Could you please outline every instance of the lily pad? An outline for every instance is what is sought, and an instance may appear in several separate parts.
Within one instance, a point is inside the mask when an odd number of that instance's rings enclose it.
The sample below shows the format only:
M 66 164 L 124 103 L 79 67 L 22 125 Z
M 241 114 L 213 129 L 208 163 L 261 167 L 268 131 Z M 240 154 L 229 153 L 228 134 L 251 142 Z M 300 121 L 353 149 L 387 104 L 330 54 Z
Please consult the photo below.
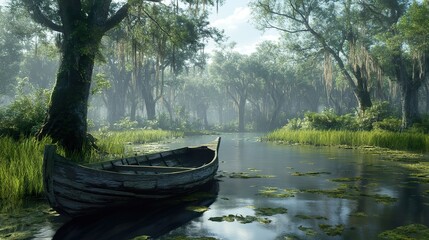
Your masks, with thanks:
M 334 225 L 324 224 L 319 224 L 320 229 L 324 232 L 329 236 L 333 236 L 342 235 L 342 234 L 344 230 L 344 225 L 341 224 L 333 226 Z
M 358 217 L 368 217 L 368 215 L 366 213 L 362 212 L 356 212 L 349 214 L 349 216 Z
M 338 178 L 332 179 L 329 181 L 338 182 L 352 182 L 359 181 L 363 178 L 359 177 L 350 177 L 348 178 Z
M 323 216 L 313 215 L 311 215 L 298 214 L 294 216 L 297 218 L 306 219 L 306 220 L 309 219 L 323 220 L 327 220 L 329 219 Z
M 305 227 L 301 225 L 301 226 L 298 227 L 298 229 L 304 232 L 306 236 L 314 236 L 318 233 L 316 231 L 309 227 Z
M 332 173 L 328 172 L 304 172 L 306 173 L 302 172 L 296 172 L 292 173 L 292 176 L 315 176 L 324 174 L 328 174 L 328 175 Z
M 271 220 L 267 218 L 264 218 L 255 216 L 247 215 L 247 216 L 228 214 L 230 215 L 226 215 L 219 217 L 213 217 L 209 218 L 210 221 L 221 222 L 225 221 L 228 222 L 232 222 L 236 221 L 241 223 L 244 224 L 255 222 L 258 222 L 263 224 L 267 224 L 271 223 Z
M 287 209 L 285 208 L 280 207 L 276 208 L 256 208 L 255 211 L 257 216 L 272 216 L 278 214 L 285 214 L 287 213 Z
M 392 240 L 415 239 L 429 239 L 429 229 L 427 226 L 420 224 L 410 224 L 412 225 L 401 226 L 396 228 L 392 230 L 384 231 L 377 236 L 381 239 Z
M 263 189 L 259 190 L 259 191 L 258 195 L 266 197 L 275 198 L 284 198 L 295 197 L 295 194 L 298 193 L 298 190 L 292 189 L 280 189 L 276 187 L 264 187 Z
M 265 175 L 253 173 L 246 172 L 242 172 L 236 173 L 234 172 L 228 175 L 230 176 L 228 177 L 233 178 L 240 178 L 244 179 L 257 178 L 273 178 L 276 176 L 272 175 Z

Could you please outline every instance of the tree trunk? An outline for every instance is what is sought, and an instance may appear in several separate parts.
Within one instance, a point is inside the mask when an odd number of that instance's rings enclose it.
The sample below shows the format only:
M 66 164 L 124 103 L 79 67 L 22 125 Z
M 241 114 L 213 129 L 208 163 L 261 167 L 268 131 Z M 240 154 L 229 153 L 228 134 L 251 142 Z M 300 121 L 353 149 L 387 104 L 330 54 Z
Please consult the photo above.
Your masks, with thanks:
M 242 97 L 239 98 L 238 111 L 239 118 L 238 131 L 240 132 L 244 132 L 245 126 L 244 127 L 245 120 L 244 122 L 245 112 L 246 98 Z
M 57 81 L 51 97 L 50 105 L 45 123 L 39 133 L 39 137 L 49 136 L 55 141 L 65 148 L 68 154 L 82 151 L 83 147 L 89 146 L 87 135 L 87 107 L 90 90 L 91 79 L 94 62 L 94 53 L 81 54 L 80 50 L 83 46 L 79 44 L 79 40 L 70 37 L 68 41 L 65 37 L 63 44 L 63 53 L 57 77 Z M 99 41 L 93 45 L 98 46 Z
M 418 107 L 418 90 L 419 88 L 410 84 L 406 82 L 403 84 L 401 84 L 401 96 L 402 118 L 402 129 L 406 129 L 412 126 L 413 123 L 419 118 Z

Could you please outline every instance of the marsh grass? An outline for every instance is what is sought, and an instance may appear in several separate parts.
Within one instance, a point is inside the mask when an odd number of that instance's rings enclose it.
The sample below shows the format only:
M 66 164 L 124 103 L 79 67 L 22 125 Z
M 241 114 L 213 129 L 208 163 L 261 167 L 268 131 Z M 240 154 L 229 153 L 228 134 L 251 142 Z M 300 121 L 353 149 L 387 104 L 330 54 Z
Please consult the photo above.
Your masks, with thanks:
M 113 131 L 105 132 L 97 132 L 93 133 L 94 137 L 98 140 L 96 143 L 101 150 L 110 154 L 124 155 L 125 153 L 126 145 L 133 144 L 143 144 L 151 142 L 161 141 L 170 138 L 184 137 L 184 132 L 176 132 L 160 130 L 147 130 L 141 129 L 139 130 Z
M 280 129 L 268 134 L 264 140 L 271 141 L 316 145 L 324 145 L 329 146 L 342 145 L 346 145 L 354 147 L 363 146 L 372 146 L 391 149 L 412 151 L 429 152 L 429 135 L 421 133 L 402 132 L 372 131 L 352 131 L 330 130 L 296 130 Z
M 48 139 L 44 139 L 39 141 L 32 137 L 15 140 L 9 137 L 0 137 L 0 201 L 7 200 L 13 202 L 17 202 L 27 196 L 41 196 L 43 192 L 42 172 L 43 160 L 43 152 L 45 145 L 53 143 Z M 102 134 L 93 134 L 99 139 L 97 143 L 106 155 L 93 151 L 85 152 L 82 163 L 86 163 L 109 159 L 109 155 L 124 155 L 124 143 L 146 143 L 163 140 L 169 138 L 182 136 L 181 133 L 157 130 L 138 130 L 134 131 L 114 132 L 106 132 Z M 63 155 L 64 151 L 59 148 L 58 152 Z
M 52 143 L 49 139 L 44 139 L 39 141 L 34 138 L 27 138 L 17 141 L 7 137 L 0 137 L 0 198 L 16 200 L 22 198 L 27 195 L 40 195 L 43 191 L 42 176 L 43 154 L 44 145 Z

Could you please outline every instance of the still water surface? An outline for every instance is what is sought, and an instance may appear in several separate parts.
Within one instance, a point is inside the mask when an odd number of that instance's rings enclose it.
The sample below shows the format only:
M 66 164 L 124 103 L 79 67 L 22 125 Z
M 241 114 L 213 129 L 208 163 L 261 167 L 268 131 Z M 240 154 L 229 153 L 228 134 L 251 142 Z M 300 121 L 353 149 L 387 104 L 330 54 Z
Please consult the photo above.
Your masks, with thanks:
M 138 236 L 147 235 L 156 236 L 162 239 L 172 239 L 176 236 L 211 237 L 218 239 L 236 240 L 287 239 L 291 237 L 299 239 L 376 239 L 379 233 L 403 225 L 419 223 L 429 226 L 429 184 L 416 181 L 407 170 L 400 167 L 398 163 L 382 160 L 381 156 L 366 154 L 356 150 L 323 147 L 301 146 L 287 146 L 259 141 L 261 134 L 223 134 L 219 156 L 220 166 L 219 181 L 208 187 L 212 195 L 190 202 L 159 210 L 151 209 L 142 209 L 129 212 L 117 211 L 107 215 L 69 221 L 65 218 L 40 215 L 44 218 L 37 229 L 33 229 L 35 239 L 50 239 L 56 234 L 55 239 L 128 239 Z M 244 224 L 237 221 L 229 222 L 217 222 L 209 219 L 228 215 L 245 216 L 257 216 L 255 208 L 287 208 L 287 213 L 265 216 L 271 223 L 252 222 Z M 352 198 L 336 198 L 324 194 L 304 192 L 309 189 L 333 190 L 344 186 L 360 193 Z M 176 140 L 163 146 L 170 148 L 201 144 L 213 140 L 215 136 L 195 136 Z M 345 227 L 341 235 L 329 236 L 320 228 L 320 224 Z M 280 192 L 286 189 L 293 194 L 288 197 L 267 197 L 260 194 L 264 190 L 268 189 Z M 238 173 L 246 172 L 258 176 L 269 176 L 265 178 L 230 178 L 233 172 Z M 190 213 L 189 205 L 206 206 L 210 208 L 203 213 Z M 354 178 L 352 182 L 333 182 L 339 178 Z M 388 201 L 379 201 L 374 196 L 386 197 Z M 37 203 L 36 207 L 43 208 L 44 203 Z M 300 177 L 298 173 L 311 173 Z

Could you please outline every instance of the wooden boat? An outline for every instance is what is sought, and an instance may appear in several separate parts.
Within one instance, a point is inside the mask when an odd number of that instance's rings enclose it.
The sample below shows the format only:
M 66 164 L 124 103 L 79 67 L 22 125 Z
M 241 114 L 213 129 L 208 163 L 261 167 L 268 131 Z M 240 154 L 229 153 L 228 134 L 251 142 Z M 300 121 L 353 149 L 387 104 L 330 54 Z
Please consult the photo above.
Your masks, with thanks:
M 107 208 L 133 204 L 144 204 L 145 200 L 164 199 L 195 191 L 200 187 L 214 178 L 218 168 L 218 153 L 220 137 L 214 141 L 207 144 L 195 147 L 187 147 L 158 153 L 126 158 L 86 165 L 79 165 L 57 154 L 55 146 L 49 145 L 45 147 L 43 170 L 43 177 L 45 193 L 52 208 L 61 214 L 76 216 L 90 214 Z

